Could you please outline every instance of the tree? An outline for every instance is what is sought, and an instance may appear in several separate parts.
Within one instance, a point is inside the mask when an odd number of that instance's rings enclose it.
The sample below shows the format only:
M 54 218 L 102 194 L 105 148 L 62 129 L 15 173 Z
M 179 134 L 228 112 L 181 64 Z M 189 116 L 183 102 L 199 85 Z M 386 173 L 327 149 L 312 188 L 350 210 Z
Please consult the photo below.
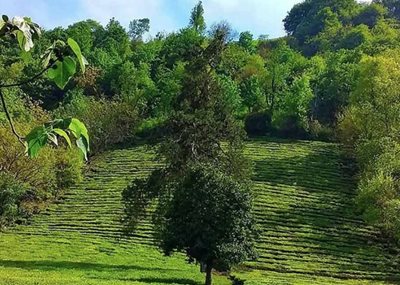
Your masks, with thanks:
M 190 20 L 190 26 L 196 30 L 196 32 L 200 33 L 200 34 L 204 33 L 205 29 L 206 29 L 206 25 L 204 17 L 204 10 L 203 6 L 202 1 L 199 1 L 197 5 L 192 9 Z
M 324 66 L 319 74 L 317 74 L 312 84 L 315 97 L 312 104 L 312 114 L 313 118 L 326 125 L 333 125 L 335 124 L 340 113 L 349 103 L 350 93 L 353 91 L 354 83 L 357 79 L 358 64 L 361 58 L 360 52 L 354 51 L 343 51 L 325 54 L 324 62 Z
M 130 22 L 129 27 L 129 31 L 128 33 L 130 37 L 133 41 L 142 41 L 143 39 L 143 35 L 150 30 L 150 21 L 148 18 L 145 18 L 141 19 L 136 19 Z
M 391 16 L 396 18 L 396 19 L 400 20 L 400 2 L 396 0 L 375 0 L 372 2 L 379 3 L 380 3 L 388 9 Z
M 157 235 L 162 249 L 168 254 L 176 250 L 186 249 L 190 260 L 200 262 L 206 270 L 206 285 L 211 284 L 211 269 L 225 270 L 236 264 L 254 256 L 253 243 L 255 235 L 253 218 L 251 212 L 251 195 L 246 187 L 248 179 L 248 166 L 242 152 L 242 141 L 243 131 L 234 116 L 232 104 L 226 100 L 223 87 L 215 71 L 221 60 L 222 53 L 226 45 L 228 37 L 225 26 L 216 27 L 207 46 L 201 44 L 197 47 L 201 52 L 193 54 L 185 67 L 182 90 L 174 102 L 174 111 L 167 123 L 168 137 L 159 150 L 164 159 L 167 166 L 153 172 L 147 180 L 135 180 L 123 193 L 125 202 L 126 222 L 128 226 L 135 226 L 150 203 L 156 198 L 158 202 L 154 217 L 157 227 Z M 195 225 L 199 226 L 190 239 L 184 237 Z M 228 215 L 229 221 L 221 225 L 218 219 L 224 215 Z M 201 217 L 208 217 L 208 219 L 201 221 Z M 235 209 L 228 210 L 233 204 Z M 190 218 L 181 220 L 184 216 Z M 226 141 L 226 146 L 221 145 Z
M 264 110 L 266 107 L 265 95 L 263 94 L 262 87 L 257 77 L 255 76 L 251 76 L 243 81 L 240 87 L 241 93 L 241 97 L 242 95 L 244 105 L 248 108 L 249 112 L 260 111 Z
M 176 186 L 172 200 L 168 205 L 165 214 L 166 222 L 161 232 L 161 246 L 167 255 L 173 254 L 173 250 L 184 251 L 188 256 L 201 264 L 202 271 L 206 273 L 205 285 L 212 285 L 212 268 L 221 271 L 227 271 L 234 265 L 246 260 L 255 258 L 254 241 L 251 237 L 255 234 L 254 219 L 250 212 L 252 208 L 252 200 L 251 191 L 247 185 L 239 182 L 212 166 L 202 165 L 197 165 L 188 171 Z
M 360 75 L 356 83 L 355 88 L 350 97 L 350 103 L 341 119 L 339 131 L 342 141 L 355 148 L 356 157 L 361 170 L 359 189 L 356 201 L 365 218 L 369 223 L 381 227 L 385 233 L 400 240 L 399 206 L 400 202 L 398 197 L 399 181 L 398 176 L 400 169 L 400 147 L 398 134 L 400 130 L 400 120 L 399 116 L 400 106 L 400 98 L 399 94 L 400 84 L 398 79 L 400 75 L 400 50 L 391 50 L 374 57 L 368 56 L 364 57 L 360 64 L 359 71 Z
M 26 149 L 29 156 L 35 158 L 38 154 L 40 149 L 50 142 L 58 145 L 58 137 L 63 137 L 71 148 L 71 141 L 69 134 L 76 139 L 76 144 L 83 153 L 86 159 L 89 149 L 89 139 L 88 132 L 85 125 L 76 118 L 58 119 L 44 124 L 33 129 L 26 137 L 22 137 L 18 132 L 15 127 L 6 102 L 2 89 L 22 86 L 33 82 L 45 73 L 62 90 L 77 71 L 77 62 L 82 72 L 85 72 L 86 59 L 82 55 L 79 45 L 72 38 L 68 38 L 67 42 L 57 40 L 48 48 L 43 56 L 43 69 L 31 78 L 14 83 L 10 83 L 0 82 L 0 96 L 2 107 L 13 133 Z M 29 61 L 30 57 L 30 52 L 34 46 L 34 41 L 40 37 L 41 31 L 38 25 L 34 23 L 28 18 L 15 17 L 11 19 L 4 15 L 0 20 L 0 37 L 9 37 L 17 39 L 21 50 L 21 56 L 25 61 Z
M 246 50 L 251 53 L 254 53 L 255 51 L 255 46 L 253 38 L 253 35 L 249 32 L 248 31 L 240 33 L 238 44 Z

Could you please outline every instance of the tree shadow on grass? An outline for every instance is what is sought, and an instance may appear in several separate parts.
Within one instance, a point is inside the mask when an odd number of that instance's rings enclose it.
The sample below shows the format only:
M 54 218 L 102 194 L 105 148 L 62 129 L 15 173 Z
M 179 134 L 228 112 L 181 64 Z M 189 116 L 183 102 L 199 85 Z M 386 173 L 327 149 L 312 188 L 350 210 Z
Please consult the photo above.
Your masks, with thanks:
M 122 278 L 117 279 L 120 281 L 137 282 L 141 282 L 151 284 L 173 284 L 192 285 L 200 285 L 204 283 L 197 282 L 193 280 L 189 279 L 181 278 L 161 278 L 158 277 L 154 278 L 126 278 L 128 279 Z
M 33 270 L 37 270 L 50 271 L 64 269 L 84 270 L 99 271 L 105 271 L 109 270 L 116 271 L 134 270 L 147 271 L 160 271 L 164 272 L 173 271 L 178 271 L 175 269 L 170 269 L 154 267 L 147 267 L 132 265 L 123 265 L 103 264 L 83 262 L 57 261 L 46 260 L 36 261 L 28 261 L 6 260 L 0 260 L 0 267 L 11 268 L 17 268 Z

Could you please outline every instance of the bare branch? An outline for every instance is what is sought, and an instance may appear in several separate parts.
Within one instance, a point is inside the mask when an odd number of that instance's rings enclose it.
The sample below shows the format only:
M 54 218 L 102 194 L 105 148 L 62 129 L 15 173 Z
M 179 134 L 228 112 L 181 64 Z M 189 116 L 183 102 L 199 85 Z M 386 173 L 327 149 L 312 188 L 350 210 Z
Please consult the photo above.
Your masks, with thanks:
M 24 137 L 20 136 L 15 127 L 13 123 L 13 121 L 7 107 L 3 92 L 2 91 L 0 87 L 0 97 L 3 107 L 5 113 L 8 121 L 12 130 L 13 134 L 17 137 L 21 144 L 25 147 Z

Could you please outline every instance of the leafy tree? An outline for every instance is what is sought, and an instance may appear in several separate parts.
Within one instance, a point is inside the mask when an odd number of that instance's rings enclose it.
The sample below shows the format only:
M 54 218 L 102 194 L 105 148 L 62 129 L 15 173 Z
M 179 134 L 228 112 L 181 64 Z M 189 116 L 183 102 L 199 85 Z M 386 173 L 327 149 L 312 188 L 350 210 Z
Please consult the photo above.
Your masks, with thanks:
M 283 96 L 289 90 L 290 86 L 293 82 L 294 78 L 301 76 L 307 70 L 307 60 L 300 54 L 292 49 L 284 42 L 280 42 L 276 48 L 270 52 L 266 59 L 266 64 L 267 74 L 266 79 L 264 82 L 264 87 L 268 109 L 272 117 L 277 108 L 277 102 L 281 96 Z
M 373 2 L 378 3 L 380 3 L 385 6 L 388 10 L 391 16 L 397 18 L 399 21 L 400 19 L 400 5 L 399 1 L 395 0 L 373 0 Z
M 255 46 L 253 36 L 250 32 L 247 31 L 245 32 L 240 33 L 238 44 L 238 45 L 242 47 L 246 50 L 251 53 L 254 53 L 255 51 Z
M 398 189 L 399 154 L 399 143 L 398 134 L 400 130 L 399 109 L 400 111 L 399 84 L 398 78 L 400 74 L 400 52 L 395 49 L 374 57 L 364 57 L 360 65 L 360 76 L 356 82 L 356 86 L 350 97 L 350 104 L 346 109 L 340 125 L 340 132 L 343 141 L 355 147 L 356 156 L 362 171 L 360 179 L 357 203 L 364 214 L 365 219 L 369 222 L 382 228 L 388 234 L 396 238 L 400 238 Z
M 252 207 L 252 198 L 248 186 L 238 182 L 212 166 L 198 165 L 188 171 L 175 187 L 174 195 L 165 210 L 165 224 L 161 231 L 161 246 L 167 255 L 172 254 L 175 250 L 184 251 L 190 259 L 194 259 L 201 264 L 202 270 L 206 272 L 206 285 L 212 285 L 212 268 L 222 271 L 228 270 L 233 266 L 243 261 L 255 258 L 254 241 L 251 237 L 257 232 L 254 226 L 254 217 L 250 214 Z
M 262 85 L 260 84 L 259 79 L 255 76 L 251 76 L 243 81 L 240 87 L 241 93 L 241 97 L 242 95 L 244 105 L 248 108 L 249 112 L 255 112 L 265 110 L 266 106 L 266 98 L 264 94 L 262 89 Z
M 89 138 L 87 130 L 84 124 L 78 120 L 73 118 L 63 119 L 58 119 L 35 128 L 24 138 L 17 132 L 7 106 L 5 98 L 2 89 L 22 86 L 34 81 L 45 73 L 56 85 L 62 89 L 76 72 L 78 63 L 82 72 L 85 72 L 86 59 L 82 55 L 79 45 L 71 38 L 68 38 L 67 43 L 60 40 L 55 41 L 46 51 L 43 57 L 43 65 L 45 68 L 31 78 L 15 83 L 9 83 L 1 82 L 0 87 L 0 97 L 3 109 L 10 126 L 13 133 L 26 148 L 29 156 L 36 157 L 40 149 L 50 142 L 58 145 L 58 137 L 64 138 L 70 147 L 71 145 L 69 134 L 76 138 L 76 143 L 86 157 L 89 150 Z M 11 19 L 3 15 L 0 21 L 0 37 L 5 37 L 10 36 L 16 38 L 21 49 L 21 55 L 26 61 L 29 60 L 28 54 L 34 46 L 34 40 L 37 40 L 41 34 L 40 28 L 28 18 L 15 17 Z
M 246 187 L 248 174 L 246 161 L 243 157 L 241 149 L 242 131 L 234 116 L 232 105 L 226 98 L 226 86 L 215 71 L 221 60 L 221 56 L 229 38 L 224 27 L 215 28 L 211 39 L 206 47 L 202 45 L 197 47 L 201 52 L 194 54 L 186 64 L 182 88 L 174 103 L 174 111 L 167 123 L 168 137 L 159 150 L 165 159 L 166 167 L 156 171 L 146 180 L 136 180 L 124 192 L 127 225 L 134 226 L 149 204 L 156 198 L 158 202 L 155 218 L 161 248 L 168 254 L 176 250 L 185 249 L 190 259 L 200 262 L 206 273 L 206 285 L 211 284 L 211 269 L 225 270 L 236 264 L 254 256 L 253 241 L 255 234 L 253 220 L 251 213 L 251 196 Z M 218 218 L 225 214 L 228 222 L 221 224 Z M 193 234 L 187 238 L 183 237 L 191 230 Z M 196 233 L 191 229 L 197 224 Z M 221 146 L 222 141 L 227 143 L 226 147 Z M 200 218 L 208 217 L 205 221 Z
M 204 17 L 204 10 L 203 6 L 202 1 L 199 1 L 197 5 L 192 9 L 190 20 L 190 26 L 194 28 L 196 32 L 200 33 L 200 34 L 204 33 L 205 29 L 206 29 L 206 25 Z
M 354 87 L 354 83 L 357 79 L 358 64 L 361 58 L 361 54 L 356 51 L 339 51 L 341 52 L 327 54 L 324 61 L 325 61 L 324 66 L 319 74 L 315 76 L 314 80 L 312 84 L 315 96 L 312 110 L 313 118 L 324 124 L 331 125 L 335 124 L 342 109 L 347 106 L 349 102 L 350 94 Z
M 87 20 L 79 22 L 69 26 L 65 31 L 68 37 L 73 38 L 79 45 L 81 49 L 83 54 L 89 54 L 92 50 L 95 43 L 98 32 L 103 29 L 101 25 L 97 22 L 93 20 Z
M 130 22 L 129 27 L 129 31 L 128 33 L 130 37 L 133 41 L 141 41 L 143 40 L 143 36 L 145 33 L 150 31 L 150 21 L 148 18 L 144 18 L 142 19 L 136 19 Z
M 366 25 L 370 28 L 372 28 L 376 25 L 378 21 L 383 19 L 386 15 L 387 11 L 386 10 L 383 6 L 378 4 L 373 3 L 369 5 L 365 5 L 358 14 L 354 17 L 353 22 L 354 25 L 358 25 L 362 24 Z

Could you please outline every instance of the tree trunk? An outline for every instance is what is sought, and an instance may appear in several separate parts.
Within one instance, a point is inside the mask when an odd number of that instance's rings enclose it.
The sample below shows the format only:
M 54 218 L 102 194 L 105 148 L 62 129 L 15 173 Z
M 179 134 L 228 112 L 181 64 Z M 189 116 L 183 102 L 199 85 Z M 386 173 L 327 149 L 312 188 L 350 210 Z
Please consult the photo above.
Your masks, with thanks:
M 212 266 L 208 264 L 207 263 L 206 272 L 206 276 L 205 285 L 212 285 Z

